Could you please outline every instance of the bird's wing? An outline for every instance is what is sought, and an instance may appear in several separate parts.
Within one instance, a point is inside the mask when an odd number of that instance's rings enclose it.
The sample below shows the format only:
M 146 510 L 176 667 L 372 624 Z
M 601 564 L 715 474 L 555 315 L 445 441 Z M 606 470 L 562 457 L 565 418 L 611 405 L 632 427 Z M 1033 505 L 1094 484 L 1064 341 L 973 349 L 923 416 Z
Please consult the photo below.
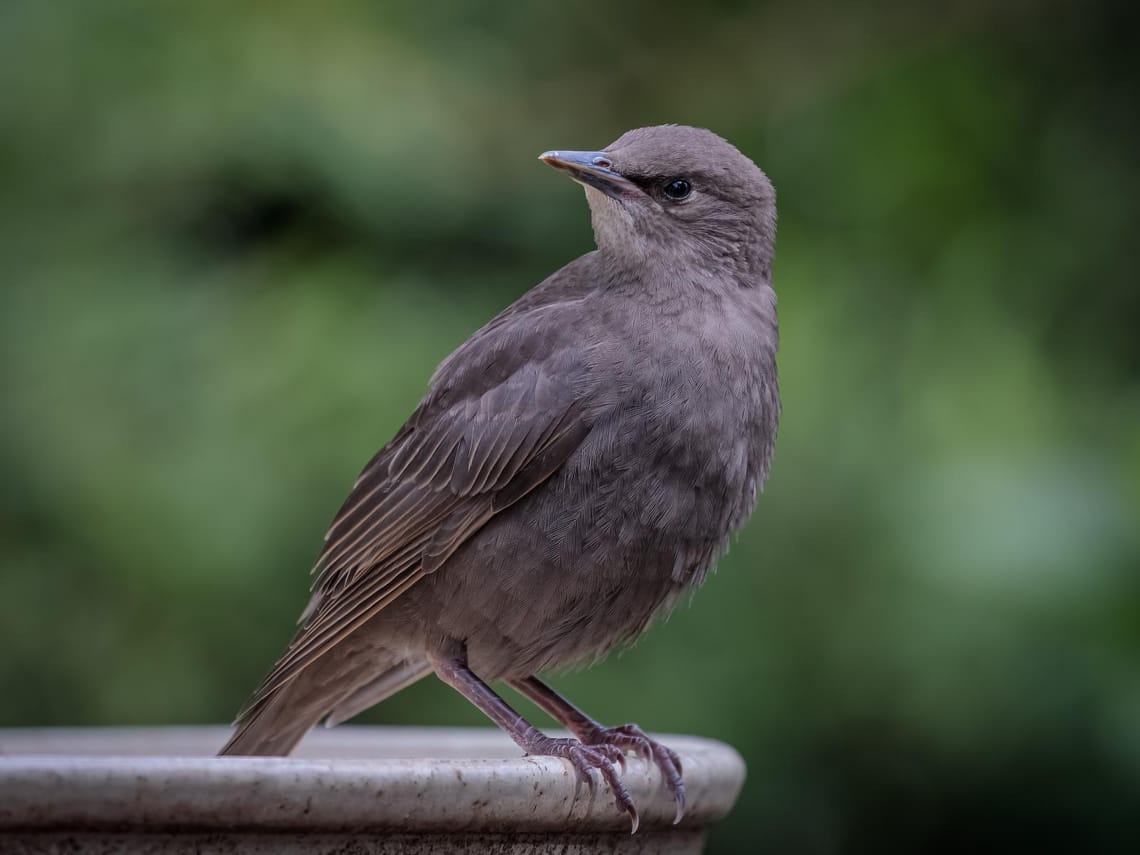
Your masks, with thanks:
M 569 350 L 558 350 L 557 339 L 566 336 L 552 330 L 545 342 L 535 341 L 533 328 L 522 339 L 509 333 L 472 338 L 434 377 L 432 390 L 393 440 L 368 463 L 330 527 L 314 572 L 318 574 L 313 595 L 291 644 L 238 719 L 253 717 L 260 706 L 315 660 L 440 565 L 496 513 L 526 495 L 556 471 L 582 442 L 589 428 L 582 406 L 575 394 L 575 365 Z M 535 359 L 535 350 L 545 351 L 542 359 Z

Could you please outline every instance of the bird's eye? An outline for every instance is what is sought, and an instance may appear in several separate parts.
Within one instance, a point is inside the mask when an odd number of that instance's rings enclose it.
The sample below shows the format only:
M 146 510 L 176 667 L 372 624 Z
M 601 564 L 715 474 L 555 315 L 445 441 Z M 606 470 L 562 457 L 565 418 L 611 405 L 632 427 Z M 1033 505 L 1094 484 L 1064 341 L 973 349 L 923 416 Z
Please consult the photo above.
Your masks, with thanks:
M 663 188 L 664 195 L 671 200 L 678 201 L 683 199 L 689 196 L 692 190 L 691 184 L 687 179 L 681 178 L 674 178 L 666 182 Z

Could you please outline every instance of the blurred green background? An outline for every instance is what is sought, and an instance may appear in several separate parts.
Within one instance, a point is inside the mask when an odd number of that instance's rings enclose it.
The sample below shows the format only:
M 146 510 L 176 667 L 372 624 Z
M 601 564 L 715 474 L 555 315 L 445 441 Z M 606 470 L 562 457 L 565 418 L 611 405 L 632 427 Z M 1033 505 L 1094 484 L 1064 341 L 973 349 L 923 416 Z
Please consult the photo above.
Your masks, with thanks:
M 1140 336 L 1137 16 L 1130 6 L 1087 3 L 592 3 L 521 6 L 508 2 L 331 3 L 5 2 L 0 9 L 0 392 L 0 726 L 228 722 L 289 637 L 325 526 L 361 467 L 416 404 L 436 363 L 495 311 L 592 244 L 582 191 L 534 159 L 545 148 L 600 148 L 630 127 L 668 121 L 711 126 L 768 170 L 781 195 L 778 263 L 785 411 L 773 474 L 754 520 L 698 597 L 629 652 L 554 682 L 600 719 L 724 738 L 745 755 L 750 774 L 739 808 L 712 837 L 711 852 L 1140 851 Z M 479 713 L 431 679 L 367 714 L 367 722 L 481 724 Z

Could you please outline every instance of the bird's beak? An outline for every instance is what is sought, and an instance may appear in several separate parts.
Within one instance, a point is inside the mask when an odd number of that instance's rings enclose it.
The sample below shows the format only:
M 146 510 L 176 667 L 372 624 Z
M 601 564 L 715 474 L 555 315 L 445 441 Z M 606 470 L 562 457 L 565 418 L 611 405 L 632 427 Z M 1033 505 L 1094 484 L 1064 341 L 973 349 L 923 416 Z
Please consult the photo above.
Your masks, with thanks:
M 577 182 L 594 188 L 615 199 L 630 196 L 641 192 L 636 184 L 613 169 L 613 161 L 605 152 L 591 151 L 549 151 L 538 156 L 544 163 L 566 172 Z

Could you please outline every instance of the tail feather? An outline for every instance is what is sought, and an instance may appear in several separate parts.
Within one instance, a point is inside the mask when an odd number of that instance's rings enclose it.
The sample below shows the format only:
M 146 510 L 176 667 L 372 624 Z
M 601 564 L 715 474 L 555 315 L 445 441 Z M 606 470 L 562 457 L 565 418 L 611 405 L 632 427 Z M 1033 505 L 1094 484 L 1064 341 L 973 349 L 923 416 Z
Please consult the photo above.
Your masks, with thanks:
M 326 711 L 325 704 L 296 704 L 291 690 L 294 686 L 290 685 L 238 720 L 236 730 L 218 754 L 223 755 L 258 756 L 285 756 L 291 753 L 304 736 L 320 719 Z
M 285 756 L 292 752 L 308 731 L 327 715 L 329 727 L 352 717 L 426 675 L 432 669 L 424 660 L 402 660 L 374 649 L 367 651 L 335 649 L 308 667 L 289 683 L 267 696 L 259 696 L 239 714 L 235 732 L 221 750 L 219 755 L 266 756 Z
M 421 679 L 432 671 L 431 666 L 424 659 L 411 659 L 399 663 L 394 667 L 384 672 L 374 680 L 365 684 L 339 701 L 325 719 L 325 727 L 332 727 L 350 719 L 362 712 Z

